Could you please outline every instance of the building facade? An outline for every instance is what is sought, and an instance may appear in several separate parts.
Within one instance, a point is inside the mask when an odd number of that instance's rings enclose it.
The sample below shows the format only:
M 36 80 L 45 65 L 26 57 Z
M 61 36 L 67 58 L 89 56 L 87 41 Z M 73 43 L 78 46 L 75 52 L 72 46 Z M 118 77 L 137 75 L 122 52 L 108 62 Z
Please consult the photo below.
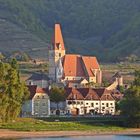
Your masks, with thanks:
M 114 115 L 115 113 L 115 104 L 116 100 L 114 96 L 112 95 L 115 95 L 113 91 L 111 91 L 104 89 L 99 89 L 83 88 L 79 89 L 70 88 L 66 89 L 67 98 L 66 101 L 66 105 L 67 113 L 71 114 L 72 115 L 88 115 L 105 114 L 109 114 Z

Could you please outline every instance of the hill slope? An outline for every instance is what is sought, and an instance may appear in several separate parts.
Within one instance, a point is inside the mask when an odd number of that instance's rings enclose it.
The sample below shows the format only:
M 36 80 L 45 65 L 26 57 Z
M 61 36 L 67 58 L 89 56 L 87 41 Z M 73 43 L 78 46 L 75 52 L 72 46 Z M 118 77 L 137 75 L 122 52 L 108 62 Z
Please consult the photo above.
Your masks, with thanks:
M 3 19 L 12 24 L 23 31 L 27 32 L 33 35 L 36 39 L 39 44 L 36 43 L 32 46 L 39 46 L 40 42 L 46 45 L 50 40 L 52 33 L 54 25 L 57 22 L 61 23 L 66 46 L 69 53 L 78 53 L 92 55 L 96 55 L 100 60 L 105 61 L 117 61 L 123 58 L 132 54 L 136 55 L 140 58 L 140 40 L 139 42 L 140 34 L 140 13 L 140 0 L 124 0 L 126 1 L 118 0 L 88 0 L 88 2 L 84 0 L 23 0 L 0 0 L 0 18 Z M 0 51 L 2 51 L 4 46 L 4 51 L 8 51 L 9 44 L 6 43 L 6 45 L 0 45 Z M 43 51 L 39 55 L 41 56 L 47 52 Z M 33 48 L 30 44 L 29 47 L 24 47 L 26 52 L 26 48 Z M 10 43 L 11 47 L 15 44 Z M 3 31 L 0 27 L 0 33 Z M 17 48 L 21 49 L 19 44 Z M 26 45 L 28 46 L 28 41 Z

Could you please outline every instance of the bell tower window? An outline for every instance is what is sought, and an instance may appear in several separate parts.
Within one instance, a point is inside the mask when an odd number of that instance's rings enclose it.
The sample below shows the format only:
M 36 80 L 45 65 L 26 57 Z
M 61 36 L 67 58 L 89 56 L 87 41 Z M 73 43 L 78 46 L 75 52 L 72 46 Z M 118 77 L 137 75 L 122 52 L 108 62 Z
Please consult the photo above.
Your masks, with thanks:
M 61 53 L 59 53 L 59 57 L 61 57 Z

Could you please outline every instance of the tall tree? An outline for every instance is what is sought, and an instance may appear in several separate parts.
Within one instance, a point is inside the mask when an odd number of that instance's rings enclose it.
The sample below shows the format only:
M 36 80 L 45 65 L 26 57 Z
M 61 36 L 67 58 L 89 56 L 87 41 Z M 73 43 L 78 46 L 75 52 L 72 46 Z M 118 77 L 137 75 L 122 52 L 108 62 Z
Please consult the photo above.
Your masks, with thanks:
M 19 75 L 18 64 L 17 66 L 16 60 L 12 60 L 10 64 L 1 62 L 0 65 L 0 121 L 9 121 L 14 119 L 19 115 L 23 101 L 27 98 L 29 93 L 24 83 L 20 80 Z
M 127 124 L 138 127 L 140 127 L 140 71 L 136 71 L 135 74 L 135 79 L 132 85 L 131 86 L 125 93 L 124 99 L 120 102 L 120 108 L 122 112 L 122 114 L 126 115 L 128 117 Z

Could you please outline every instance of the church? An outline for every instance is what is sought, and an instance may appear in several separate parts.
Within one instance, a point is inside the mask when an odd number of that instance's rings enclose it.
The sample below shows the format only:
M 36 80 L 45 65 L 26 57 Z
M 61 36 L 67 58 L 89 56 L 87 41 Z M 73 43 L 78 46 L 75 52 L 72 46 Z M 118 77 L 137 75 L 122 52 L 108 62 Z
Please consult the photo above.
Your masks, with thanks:
M 100 85 L 102 81 L 102 72 L 99 64 L 96 57 L 88 56 L 83 56 L 79 54 L 66 54 L 66 51 L 64 41 L 61 30 L 60 24 L 55 24 L 54 35 L 53 34 L 52 44 L 49 49 L 49 56 L 48 54 L 49 60 L 49 78 L 53 81 L 57 83 L 63 83 L 65 86 L 68 85 L 68 87 L 78 87 L 81 85 L 83 85 L 91 83 L 99 84 Z

